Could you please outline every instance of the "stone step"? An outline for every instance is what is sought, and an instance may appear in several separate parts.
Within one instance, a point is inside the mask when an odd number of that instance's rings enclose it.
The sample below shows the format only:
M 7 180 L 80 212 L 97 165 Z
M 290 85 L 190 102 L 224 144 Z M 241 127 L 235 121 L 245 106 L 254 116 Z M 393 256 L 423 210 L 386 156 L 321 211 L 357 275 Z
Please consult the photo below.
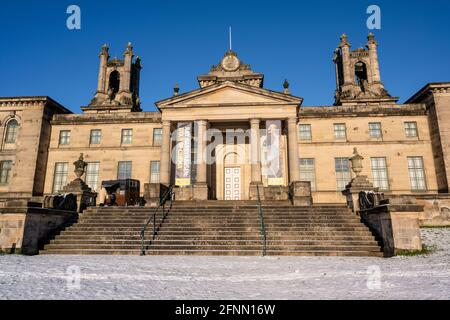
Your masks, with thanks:
M 256 208 L 252 210 L 242 211 L 213 210 L 209 211 L 170 211 L 169 216 L 221 216 L 225 215 L 236 216 L 253 216 L 259 214 Z M 339 216 L 343 215 L 346 216 L 357 216 L 351 212 L 343 211 L 334 211 L 330 210 L 324 211 L 299 211 L 267 210 L 263 210 L 263 215 L 268 217 L 271 216 L 278 216 L 305 215 L 318 216 L 322 215 Z M 86 212 L 81 215 L 81 217 L 91 216 L 108 217 L 151 217 L 156 212 L 135 212 L 121 211 L 119 212 Z M 157 215 L 162 215 L 161 210 Z
M 367 236 L 372 234 L 368 230 L 356 231 L 355 230 L 350 233 L 347 231 L 331 230 L 302 231 L 303 232 L 293 231 L 287 231 L 283 230 L 275 232 L 273 231 L 267 233 L 268 238 L 272 236 L 283 237 L 310 236 L 319 236 L 317 237 L 326 236 Z M 221 236 L 232 236 L 241 234 L 234 231 L 225 230 L 215 231 L 213 232 L 209 230 L 195 234 L 188 230 L 181 230 L 169 232 L 162 229 L 158 232 L 159 236 Z M 98 236 L 111 235 L 126 236 L 131 235 L 140 236 L 140 229 L 138 232 L 120 231 L 115 230 L 109 231 L 78 231 L 71 228 L 60 233 L 60 236 L 73 235 L 100 235 Z M 148 235 L 152 233 L 152 230 L 148 229 L 146 233 Z M 251 235 L 259 236 L 259 229 L 257 233 L 252 233 Z
M 232 222 L 225 222 L 221 223 L 217 222 L 212 223 L 207 221 L 187 222 L 180 223 L 168 221 L 165 221 L 163 228 L 170 228 L 174 227 L 183 228 L 225 228 L 244 227 L 260 228 L 260 222 L 258 221 L 244 223 Z M 281 222 L 265 222 L 266 229 L 284 227 L 309 227 L 313 228 L 324 227 L 362 227 L 360 222 L 345 222 L 323 221 L 313 222 L 309 221 L 289 222 Z M 140 223 L 81 223 L 76 228 L 87 227 L 116 228 L 122 228 L 133 227 L 142 228 L 144 224 Z M 149 223 L 150 229 L 153 225 L 153 223 Z
M 200 244 L 182 244 L 178 245 L 174 244 L 165 244 L 151 243 L 151 250 L 235 250 L 258 250 L 262 249 L 261 243 L 247 244 L 228 244 L 224 245 L 204 243 Z M 380 251 L 380 248 L 376 245 L 339 245 L 333 244 L 329 245 L 325 244 L 319 245 L 297 244 L 290 244 L 288 245 L 273 245 L 267 246 L 267 250 L 284 250 L 288 251 L 297 250 L 308 250 L 317 251 L 322 250 L 333 251 L 337 251 L 341 250 L 346 251 Z M 137 242 L 133 244 L 73 244 L 55 244 L 51 243 L 46 246 L 45 250 L 58 249 L 107 249 L 111 250 L 116 249 L 140 250 L 141 244 Z
M 255 232 L 259 234 L 261 228 L 257 227 L 248 227 L 244 226 L 236 227 L 212 227 L 204 228 L 200 227 L 196 228 L 185 228 L 176 226 L 172 227 L 166 226 L 162 226 L 159 231 L 159 233 L 172 233 L 178 232 L 193 233 L 197 233 L 201 234 L 207 232 L 211 233 L 230 232 L 236 233 L 241 232 Z M 368 232 L 367 228 L 363 226 L 347 227 L 318 226 L 314 227 L 309 226 L 307 227 L 276 227 L 266 228 L 266 232 L 269 234 L 275 232 L 294 232 L 301 233 L 309 231 L 310 232 L 350 232 L 359 231 Z M 90 227 L 78 227 L 70 230 L 73 231 L 81 231 L 86 232 L 91 231 L 95 232 L 108 231 L 114 232 L 121 231 L 132 233 L 140 234 L 142 228 L 138 227 L 105 228 L 99 227 Z M 146 231 L 152 232 L 151 227 Z
M 221 240 L 223 241 L 228 240 L 261 240 L 261 235 L 242 235 L 238 234 L 226 235 L 206 235 L 202 234 L 200 235 L 188 235 L 184 236 L 172 235 L 158 235 L 156 240 L 202 240 L 206 241 Z M 333 241 L 354 241 L 358 240 L 365 241 L 373 241 L 376 239 L 371 235 L 347 236 L 314 236 L 292 235 L 290 236 L 267 236 L 267 240 L 300 241 L 312 241 L 316 240 Z M 55 237 L 55 240 L 62 241 L 86 241 L 90 240 L 99 241 L 123 240 L 140 241 L 140 235 L 135 234 L 133 235 L 96 235 L 98 234 L 86 235 L 65 235 L 63 236 L 59 235 Z M 150 233 L 143 238 L 147 241 L 152 239 L 152 234 Z
M 211 202 L 176 202 L 163 222 L 161 210 L 157 215 L 157 222 L 162 224 L 154 241 L 152 237 L 153 227 L 151 218 L 156 208 L 142 207 L 118 207 L 88 208 L 80 217 L 76 224 L 57 235 L 43 250 L 42 254 L 139 254 L 141 245 L 140 233 L 145 223 L 150 220 L 145 235 L 146 254 L 239 255 L 262 255 L 262 241 L 260 233 L 260 217 L 254 201 L 248 202 Z M 374 236 L 345 205 L 326 204 L 307 207 L 294 207 L 286 202 L 274 202 L 266 202 L 263 209 L 266 231 L 268 255 L 318 255 L 381 256 L 380 248 Z
M 257 211 L 257 205 L 245 207 L 227 207 L 205 208 L 195 208 L 181 207 L 165 208 L 165 210 L 170 210 L 170 212 L 195 213 L 202 212 L 208 213 L 209 212 L 250 212 Z M 318 208 L 310 207 L 295 207 L 291 206 L 281 207 L 267 207 L 263 206 L 262 208 L 263 212 L 352 212 L 348 209 L 333 207 Z M 129 209 L 131 208 L 116 209 L 102 208 L 104 209 L 97 208 L 99 209 L 91 209 L 85 210 L 83 214 L 89 214 L 112 213 L 114 214 L 126 212 L 131 214 L 148 213 L 154 213 L 156 210 L 156 208 L 151 208 Z M 157 211 L 162 212 L 162 208 L 159 208 Z
M 206 211 L 225 210 L 255 210 L 258 206 L 256 204 L 249 206 L 236 206 L 238 207 L 228 206 L 204 207 L 171 206 L 173 207 L 168 206 L 164 207 L 165 210 L 180 211 L 187 211 L 192 212 L 204 210 Z M 155 207 L 113 207 L 115 208 L 107 207 L 91 207 L 83 212 L 118 212 L 122 211 L 135 212 L 153 212 L 157 210 L 162 210 L 162 207 L 157 208 Z M 271 210 L 277 210 L 275 209 L 284 210 L 307 211 L 336 210 L 345 211 L 349 211 L 349 208 L 334 206 L 323 207 L 313 206 L 309 207 L 283 206 L 264 206 L 263 204 L 262 209 Z
M 232 221 L 244 222 L 259 221 L 261 217 L 254 215 L 252 216 L 218 216 L 204 217 L 168 216 L 166 217 L 166 221 L 182 222 L 189 221 L 209 221 L 213 222 Z M 360 222 L 359 218 L 351 216 L 341 216 L 337 217 L 327 216 L 294 216 L 282 217 L 284 216 L 277 217 L 271 216 L 269 217 L 264 217 L 264 221 L 270 222 L 283 221 L 309 221 L 307 220 L 316 221 L 326 220 L 341 221 L 353 221 Z M 79 223 L 106 222 L 114 222 L 133 223 L 145 221 L 146 222 L 149 218 L 135 217 L 103 217 L 92 216 L 88 217 L 85 217 L 79 220 Z
M 234 245 L 262 245 L 261 239 L 237 239 L 215 240 L 200 239 L 190 240 L 177 240 L 157 239 L 151 242 L 154 245 L 202 245 L 206 244 L 211 245 L 219 245 L 223 246 Z M 360 240 L 342 240 L 338 241 L 334 240 L 269 240 L 265 243 L 269 246 L 277 246 L 281 245 L 289 247 L 289 246 L 306 245 L 325 245 L 342 246 L 347 245 L 362 246 L 376 246 L 377 242 L 368 240 L 364 241 Z M 86 240 L 70 240 L 64 239 L 60 240 L 56 239 L 51 241 L 50 244 L 65 245 L 76 245 L 80 244 L 93 245 L 100 245 L 107 244 L 118 245 L 122 244 L 129 245 L 140 245 L 140 239 L 126 240 L 94 240 L 90 239 Z M 149 243 L 151 239 L 147 239 L 144 243 Z
M 145 255 L 191 255 L 214 256 L 262 256 L 262 250 L 240 250 L 236 251 L 224 250 L 207 251 L 203 250 L 147 250 Z M 370 256 L 375 257 L 383 257 L 383 252 L 367 251 L 322 251 L 300 250 L 296 251 L 268 251 L 265 253 L 269 256 L 337 256 L 360 257 L 366 257 Z M 94 249 L 90 250 L 70 249 L 60 249 L 56 250 L 44 250 L 40 251 L 40 254 L 72 255 L 140 255 L 140 250 L 98 250 Z

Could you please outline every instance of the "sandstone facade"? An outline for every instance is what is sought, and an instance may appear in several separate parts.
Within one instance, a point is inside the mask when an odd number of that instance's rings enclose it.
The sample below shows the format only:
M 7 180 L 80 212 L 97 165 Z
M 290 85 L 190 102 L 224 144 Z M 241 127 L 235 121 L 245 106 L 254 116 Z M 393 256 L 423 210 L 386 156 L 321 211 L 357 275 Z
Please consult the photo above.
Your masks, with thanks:
M 15 199 L 40 202 L 43 196 L 57 192 L 55 178 L 67 183 L 76 178 L 72 164 L 82 152 L 86 162 L 96 164 L 87 182 L 95 181 L 91 188 L 97 191 L 102 180 L 117 179 L 122 174 L 141 181 L 141 196 L 147 183 L 176 184 L 176 164 L 172 161 L 176 137 L 171 136 L 181 123 L 194 123 L 193 132 L 214 131 L 223 139 L 227 130 L 242 130 L 244 139 L 227 145 L 225 140 L 214 147 L 215 163 L 192 163 L 190 182 L 177 192 L 191 199 L 226 200 L 226 168 L 237 169 L 238 185 L 236 199 L 247 200 L 255 198 L 255 185 L 261 186 L 261 195 L 273 199 L 286 199 L 288 193 L 299 181 L 310 181 L 312 203 L 345 203 L 341 185 L 352 178 L 351 170 L 339 166 L 351 156 L 354 146 L 364 158 L 362 174 L 375 184 L 381 171 L 386 195 L 413 195 L 426 208 L 420 219 L 432 226 L 434 217 L 439 217 L 439 225 L 450 224 L 446 211 L 450 168 L 450 82 L 428 84 L 404 104 L 397 104 L 398 98 L 391 96 L 381 81 L 375 38 L 369 34 L 367 48 L 351 51 L 347 36 L 343 36 L 334 56 L 336 68 L 335 106 L 302 106 L 303 99 L 290 93 L 287 81 L 282 92 L 263 88 L 264 74 L 253 72 L 249 65 L 242 63 L 233 51 L 227 51 L 222 61 L 207 74 L 198 77 L 200 88 L 181 94 L 176 86 L 173 96 L 156 103 L 158 112 L 142 112 L 139 96 L 140 59 L 135 58 L 131 44 L 127 46 L 124 60 L 109 59 L 108 48 L 103 47 L 101 52 L 98 87 L 93 100 L 83 108 L 83 114 L 75 114 L 48 97 L 22 97 L 0 98 L 0 119 L 2 179 L 0 185 L 0 204 Z M 279 163 L 282 169 L 274 184 L 262 171 L 261 146 L 257 142 L 271 121 L 280 121 Z M 0 223 L 2 232 L 11 226 L 13 214 L 0 214 Z M 212 143 L 201 138 L 192 153 L 207 149 Z M 17 121 L 16 135 L 12 141 L 13 128 L 7 131 L 11 120 Z M 374 161 L 381 158 L 383 166 L 374 168 Z M 22 216 L 13 223 L 24 224 Z M 421 159 L 422 169 L 413 159 Z M 15 231 L 7 233 L 17 238 Z M 413 176 L 423 172 L 423 177 Z

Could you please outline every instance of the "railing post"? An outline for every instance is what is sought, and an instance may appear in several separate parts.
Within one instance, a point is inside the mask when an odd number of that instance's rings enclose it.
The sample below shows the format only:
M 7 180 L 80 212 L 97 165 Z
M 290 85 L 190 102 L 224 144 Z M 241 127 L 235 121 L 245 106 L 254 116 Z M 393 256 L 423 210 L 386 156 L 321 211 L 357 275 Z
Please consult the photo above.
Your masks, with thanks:
M 155 239 L 155 235 L 156 231 L 155 226 L 156 228 L 156 215 L 157 214 L 153 215 L 153 240 Z
M 164 195 L 160 197 L 160 201 L 158 206 L 151 217 L 147 221 L 141 230 L 141 249 L 140 256 L 145 255 L 145 232 L 150 222 L 153 220 L 153 229 L 152 240 L 155 240 L 156 235 L 164 220 L 167 213 L 171 210 L 172 206 L 173 199 L 172 194 L 172 190 L 173 186 L 169 186 L 169 188 Z M 165 203 L 169 198 L 171 202 L 170 207 L 165 213 Z M 162 209 L 161 218 L 158 217 L 159 221 L 158 228 L 156 225 L 157 216 L 160 208 Z
M 145 247 L 144 240 L 145 234 L 145 230 L 144 228 L 141 232 L 141 250 L 140 255 L 143 256 L 145 255 Z
M 260 186 L 256 185 L 257 191 L 257 206 L 260 219 L 260 232 L 263 249 L 262 251 L 262 255 L 265 256 L 266 254 L 266 233 L 264 221 L 263 212 L 262 210 L 260 196 L 259 191 L 259 187 Z

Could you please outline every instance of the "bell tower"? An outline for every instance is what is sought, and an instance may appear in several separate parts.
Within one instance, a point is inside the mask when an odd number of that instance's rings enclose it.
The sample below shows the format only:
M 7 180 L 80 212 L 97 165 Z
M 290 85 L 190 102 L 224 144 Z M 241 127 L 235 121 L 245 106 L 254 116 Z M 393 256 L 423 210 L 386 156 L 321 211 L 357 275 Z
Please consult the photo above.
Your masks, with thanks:
M 370 33 L 367 37 L 368 41 L 365 48 L 361 48 L 351 51 L 351 46 L 345 34 L 341 36 L 338 48 L 335 50 L 333 59 L 336 69 L 336 82 L 335 105 L 350 105 L 374 103 L 397 103 L 398 97 L 391 97 L 385 89 L 383 84 L 380 79 L 380 74 L 378 61 L 377 44 L 374 34 Z
M 116 58 L 110 59 L 108 45 L 103 45 L 102 50 L 99 56 L 100 60 L 97 89 L 94 97 L 88 106 L 80 108 L 85 112 L 108 112 L 133 111 L 131 112 L 141 111 L 139 95 L 139 88 L 141 64 L 139 56 L 134 59 L 133 47 L 129 42 L 123 56 L 123 60 Z

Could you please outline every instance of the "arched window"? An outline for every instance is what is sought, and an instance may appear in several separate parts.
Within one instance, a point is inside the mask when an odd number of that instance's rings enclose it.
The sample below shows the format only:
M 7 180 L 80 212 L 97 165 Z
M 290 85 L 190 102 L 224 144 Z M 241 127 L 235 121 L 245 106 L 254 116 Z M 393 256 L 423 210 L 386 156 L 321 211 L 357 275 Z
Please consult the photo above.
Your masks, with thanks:
M 355 64 L 355 75 L 356 81 L 363 91 L 365 91 L 365 87 L 367 83 L 368 78 L 366 64 L 360 61 Z
M 120 86 L 120 73 L 117 71 L 112 71 L 109 78 L 109 90 L 110 88 L 113 94 L 114 94 L 118 93 Z
M 229 152 L 231 153 L 226 154 L 224 158 L 224 163 L 227 165 L 232 165 L 237 163 L 238 161 L 238 154 L 234 152 Z
M 13 119 L 9 121 L 8 122 L 6 126 L 6 130 L 5 143 L 14 143 L 16 142 L 17 134 L 19 127 L 17 120 Z

